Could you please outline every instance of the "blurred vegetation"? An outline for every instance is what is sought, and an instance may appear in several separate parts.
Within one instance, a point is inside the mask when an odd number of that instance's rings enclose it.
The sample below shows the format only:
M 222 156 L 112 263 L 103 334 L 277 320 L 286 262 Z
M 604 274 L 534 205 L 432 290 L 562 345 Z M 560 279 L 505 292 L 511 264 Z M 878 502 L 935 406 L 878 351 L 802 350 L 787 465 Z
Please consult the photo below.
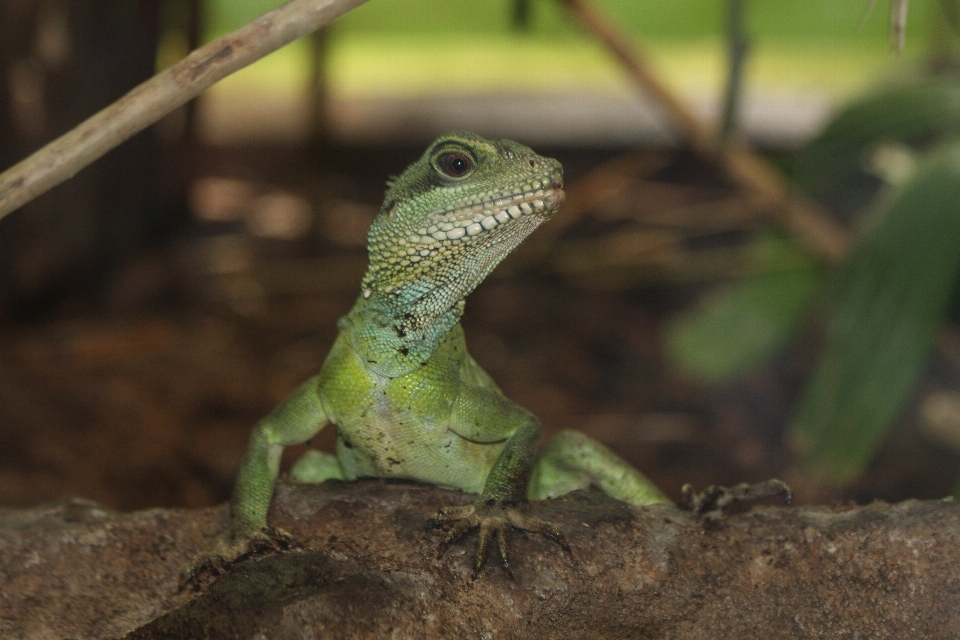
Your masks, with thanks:
M 893 88 L 857 102 L 843 111 L 801 157 L 808 185 L 825 199 L 850 208 L 838 185 L 848 184 L 867 197 L 865 174 L 873 173 L 884 181 L 874 187 L 875 197 L 860 200 L 870 204 L 859 220 L 860 236 L 833 280 L 825 301 L 828 315 L 826 347 L 803 398 L 792 430 L 806 467 L 816 475 L 841 483 L 853 478 L 865 467 L 880 440 L 901 412 L 922 371 L 939 327 L 944 323 L 951 295 L 955 292 L 960 261 L 960 142 L 957 138 L 960 119 L 960 83 L 955 77 L 942 77 L 908 87 Z
M 797 185 L 835 211 L 842 213 L 858 230 L 854 245 L 839 267 L 826 273 L 822 296 L 811 298 L 810 270 L 754 278 L 732 283 L 724 293 L 706 297 L 697 307 L 675 321 L 668 345 L 674 362 L 687 371 L 713 383 L 728 382 L 767 362 L 791 340 L 791 331 L 817 307 L 825 318 L 825 346 L 801 399 L 791 432 L 804 471 L 824 484 L 845 484 L 861 473 L 911 397 L 956 290 L 960 258 L 960 80 L 948 75 L 887 88 L 855 101 L 835 115 L 821 135 L 800 152 L 796 162 Z M 746 318 L 740 325 L 733 318 Z
M 803 191 L 828 204 L 833 211 L 849 221 L 887 184 L 903 182 L 913 168 L 914 154 L 960 134 L 960 81 L 948 78 L 927 78 L 857 99 L 836 115 L 819 136 L 808 145 L 796 159 L 793 174 L 794 181 Z
M 709 384 L 722 384 L 741 377 L 767 363 L 773 355 L 781 352 L 793 339 L 803 320 L 809 316 L 811 303 L 821 284 L 823 269 L 816 261 L 789 238 L 764 233 L 752 241 L 751 252 L 755 268 L 760 272 L 737 282 L 717 287 L 701 297 L 697 304 L 670 324 L 665 335 L 666 349 L 675 365 L 684 371 Z
M 792 430 L 805 466 L 815 477 L 843 483 L 860 474 L 915 388 L 956 284 L 960 260 L 960 145 L 954 141 L 919 158 L 916 174 L 878 201 L 857 243 L 838 271 L 826 299 L 828 317 L 826 346 L 806 390 Z
M 520 32 L 513 27 L 513 0 L 374 0 L 349 13 L 332 27 L 327 71 L 331 95 L 396 95 L 504 91 L 631 91 L 621 73 L 605 51 L 567 19 L 560 3 L 553 0 L 531 0 L 530 27 Z M 890 57 L 886 11 L 876 9 L 858 29 L 866 4 L 857 0 L 819 0 L 815 2 L 755 0 L 748 6 L 747 27 L 752 39 L 752 53 L 747 71 L 748 87 L 785 86 L 847 98 L 866 88 L 878 74 L 924 53 L 934 0 L 911 0 L 904 57 Z M 636 37 L 669 85 L 684 92 L 706 92 L 715 96 L 722 82 L 724 65 L 723 38 L 725 3 L 712 0 L 596 0 L 596 4 Z M 214 90 L 255 91 L 298 90 L 309 77 L 310 48 L 301 40 L 228 79 Z M 280 0 L 213 0 L 207 4 L 207 37 L 220 35 L 281 4 Z M 167 38 L 161 60 L 173 60 L 186 52 L 181 44 Z

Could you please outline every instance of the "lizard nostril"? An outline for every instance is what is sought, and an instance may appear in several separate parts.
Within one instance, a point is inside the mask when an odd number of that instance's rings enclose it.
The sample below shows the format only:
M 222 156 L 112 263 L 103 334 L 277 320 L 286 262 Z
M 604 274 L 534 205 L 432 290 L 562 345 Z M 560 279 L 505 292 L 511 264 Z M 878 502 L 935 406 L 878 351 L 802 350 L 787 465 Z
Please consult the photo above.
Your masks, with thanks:
M 537 170 L 539 169 L 540 165 L 540 164 L 536 159 L 532 158 L 528 158 L 527 162 L 532 169 Z

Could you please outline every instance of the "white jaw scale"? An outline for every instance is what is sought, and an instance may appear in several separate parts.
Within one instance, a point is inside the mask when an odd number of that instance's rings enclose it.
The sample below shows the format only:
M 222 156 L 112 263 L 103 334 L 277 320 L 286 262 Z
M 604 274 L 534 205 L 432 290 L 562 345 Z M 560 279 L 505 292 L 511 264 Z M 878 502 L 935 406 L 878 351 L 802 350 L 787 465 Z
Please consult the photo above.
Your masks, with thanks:
M 552 184 L 544 188 L 533 189 L 513 196 L 505 196 L 481 203 L 457 208 L 436 216 L 433 224 L 418 229 L 408 238 L 408 242 L 418 245 L 426 249 L 443 241 L 459 240 L 465 237 L 473 237 L 527 216 L 550 215 L 562 204 L 565 194 L 561 188 Z

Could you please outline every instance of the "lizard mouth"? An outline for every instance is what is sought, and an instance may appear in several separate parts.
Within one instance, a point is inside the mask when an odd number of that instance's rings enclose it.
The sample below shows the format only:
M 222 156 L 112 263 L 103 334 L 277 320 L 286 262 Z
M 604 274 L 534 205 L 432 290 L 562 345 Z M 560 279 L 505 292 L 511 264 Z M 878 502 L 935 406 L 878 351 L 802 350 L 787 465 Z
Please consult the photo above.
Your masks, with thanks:
M 540 222 L 552 216 L 565 200 L 565 193 L 560 183 L 556 181 L 543 181 L 520 193 L 499 197 L 470 205 L 461 206 L 444 212 L 434 217 L 431 225 L 417 229 L 415 235 L 409 239 L 412 243 L 429 246 L 434 243 L 473 237 L 523 219 L 540 218 Z

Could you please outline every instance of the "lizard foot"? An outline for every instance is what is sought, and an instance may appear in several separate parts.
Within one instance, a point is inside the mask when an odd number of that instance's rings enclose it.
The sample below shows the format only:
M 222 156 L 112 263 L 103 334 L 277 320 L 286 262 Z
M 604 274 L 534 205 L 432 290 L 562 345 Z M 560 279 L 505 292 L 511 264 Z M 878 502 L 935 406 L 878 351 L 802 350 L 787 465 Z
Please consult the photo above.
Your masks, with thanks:
M 230 566 L 242 559 L 272 551 L 285 550 L 301 546 L 288 531 L 275 527 L 268 527 L 260 530 L 248 537 L 233 535 L 228 530 L 218 536 L 212 549 L 196 556 L 181 575 L 180 591 L 190 585 L 196 585 L 199 578 L 204 574 L 220 575 Z
M 446 532 L 439 546 L 438 557 L 442 556 L 449 547 L 475 528 L 479 528 L 478 540 L 473 562 L 474 578 L 484 566 L 490 541 L 496 538 L 501 565 L 508 575 L 512 578 L 508 554 L 508 538 L 512 527 L 537 533 L 557 543 L 570 554 L 570 548 L 562 534 L 552 525 L 542 520 L 528 516 L 521 511 L 520 505 L 492 500 L 482 500 L 470 505 L 442 508 L 430 519 L 428 524 L 431 528 L 446 527 Z

